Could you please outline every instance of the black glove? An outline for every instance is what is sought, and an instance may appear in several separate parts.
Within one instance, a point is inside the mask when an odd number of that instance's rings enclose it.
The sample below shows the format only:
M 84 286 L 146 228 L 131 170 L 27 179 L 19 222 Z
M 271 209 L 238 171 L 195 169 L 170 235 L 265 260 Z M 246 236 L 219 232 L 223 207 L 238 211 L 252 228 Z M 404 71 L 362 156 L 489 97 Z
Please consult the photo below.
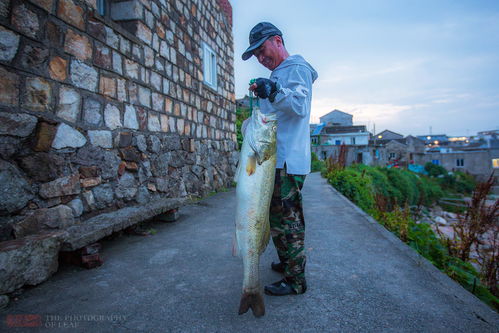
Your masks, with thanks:
M 276 83 L 271 80 L 263 78 L 258 78 L 255 82 L 257 86 L 254 92 L 258 97 L 264 99 L 269 98 L 269 99 L 272 103 L 274 99 L 278 89 Z

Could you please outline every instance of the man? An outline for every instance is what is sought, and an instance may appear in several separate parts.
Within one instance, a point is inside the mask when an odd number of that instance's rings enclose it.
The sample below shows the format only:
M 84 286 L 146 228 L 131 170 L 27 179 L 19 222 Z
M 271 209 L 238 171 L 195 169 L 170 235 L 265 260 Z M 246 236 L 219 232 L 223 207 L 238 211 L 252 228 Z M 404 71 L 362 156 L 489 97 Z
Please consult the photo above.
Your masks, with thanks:
M 272 71 L 270 79 L 260 78 L 248 88 L 261 99 L 260 106 L 262 113 L 277 112 L 277 159 L 274 191 L 271 203 L 270 214 L 271 235 L 279 257 L 280 263 L 272 263 L 272 269 L 284 274 L 284 279 L 265 287 L 265 292 L 270 295 L 279 295 L 301 294 L 306 291 L 305 268 L 306 259 L 304 246 L 305 224 L 303 213 L 301 190 L 306 176 L 310 171 L 311 157 L 309 125 L 313 81 L 317 80 L 317 72 L 299 55 L 289 55 L 285 47 L 281 31 L 269 22 L 261 22 L 252 29 L 249 36 L 250 45 L 241 57 L 244 61 L 254 55 L 262 65 Z

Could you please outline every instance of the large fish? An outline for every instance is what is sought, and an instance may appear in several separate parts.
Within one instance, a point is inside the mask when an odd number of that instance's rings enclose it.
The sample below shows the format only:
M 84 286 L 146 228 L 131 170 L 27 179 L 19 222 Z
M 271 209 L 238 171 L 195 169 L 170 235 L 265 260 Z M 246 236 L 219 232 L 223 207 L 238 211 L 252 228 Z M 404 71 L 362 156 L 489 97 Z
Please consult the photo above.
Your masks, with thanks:
M 265 308 L 260 286 L 259 275 L 259 258 L 267 246 L 270 236 L 269 210 L 274 184 L 276 160 L 276 114 L 262 114 L 259 109 L 255 108 L 246 128 L 240 155 L 238 170 L 236 174 L 237 185 L 236 190 L 237 205 L 236 210 L 236 238 L 235 249 L 243 259 L 243 267 L 244 273 L 242 293 L 239 310 L 239 314 L 246 313 L 250 307 L 255 316 L 259 317 L 265 315 Z

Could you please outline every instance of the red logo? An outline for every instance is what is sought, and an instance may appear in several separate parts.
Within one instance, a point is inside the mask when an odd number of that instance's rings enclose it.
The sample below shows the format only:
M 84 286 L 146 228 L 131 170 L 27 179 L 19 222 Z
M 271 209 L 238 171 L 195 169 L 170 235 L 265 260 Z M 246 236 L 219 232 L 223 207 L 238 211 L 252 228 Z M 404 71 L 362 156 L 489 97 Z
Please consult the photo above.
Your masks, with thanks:
M 38 327 L 42 326 L 42 320 L 41 315 L 33 314 L 10 314 L 12 315 L 7 315 L 6 320 L 6 325 L 9 327 Z

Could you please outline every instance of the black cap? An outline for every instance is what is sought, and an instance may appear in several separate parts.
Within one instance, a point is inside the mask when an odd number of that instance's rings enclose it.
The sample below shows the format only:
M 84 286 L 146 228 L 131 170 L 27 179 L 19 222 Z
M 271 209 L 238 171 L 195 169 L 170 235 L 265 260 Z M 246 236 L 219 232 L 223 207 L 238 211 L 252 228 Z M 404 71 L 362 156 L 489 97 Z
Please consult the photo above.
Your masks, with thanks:
M 268 22 L 260 22 L 251 29 L 249 36 L 249 41 L 250 45 L 242 55 L 242 59 L 245 60 L 249 59 L 253 55 L 253 51 L 259 47 L 270 37 L 277 35 L 282 36 L 282 32 L 272 24 Z

